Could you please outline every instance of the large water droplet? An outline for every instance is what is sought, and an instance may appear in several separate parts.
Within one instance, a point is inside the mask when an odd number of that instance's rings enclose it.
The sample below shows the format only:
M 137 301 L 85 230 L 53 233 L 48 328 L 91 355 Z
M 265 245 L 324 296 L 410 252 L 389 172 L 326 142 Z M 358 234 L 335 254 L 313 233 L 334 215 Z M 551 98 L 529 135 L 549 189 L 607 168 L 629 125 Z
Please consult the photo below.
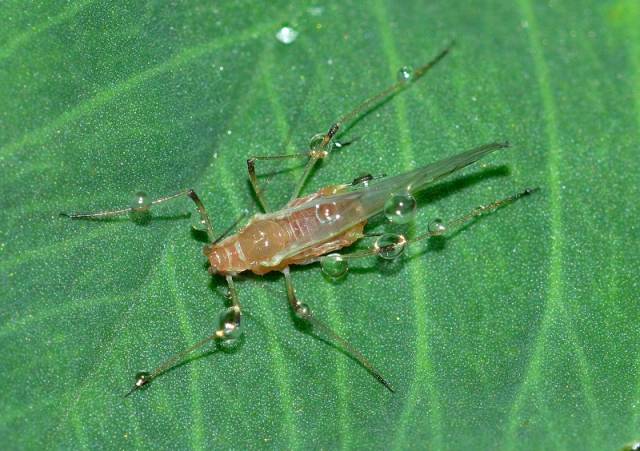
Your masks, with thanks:
M 428 231 L 434 236 L 442 235 L 442 234 L 446 233 L 447 229 L 446 225 L 445 225 L 441 219 L 437 218 L 432 221 L 428 224 Z
M 333 253 L 328 255 L 321 257 L 320 262 L 322 270 L 326 275 L 330 277 L 335 279 L 339 278 L 343 276 L 347 273 L 348 269 L 348 264 L 347 260 L 343 258 L 339 253 Z
M 388 233 L 381 236 L 377 239 L 374 245 L 377 255 L 384 259 L 391 260 L 397 258 L 404 250 L 407 242 L 404 236 L 395 234 Z
M 414 218 L 417 204 L 415 198 L 409 193 L 404 193 L 400 194 L 396 194 L 390 197 L 385 204 L 384 209 L 384 214 L 389 221 L 396 224 L 405 224 L 409 222 Z
M 223 335 L 223 339 L 228 340 L 233 340 L 238 338 L 242 335 L 242 330 L 240 321 L 241 319 L 240 314 L 236 307 L 230 307 L 220 312 L 219 317 L 219 327 Z
M 294 42 L 297 38 L 299 34 L 295 29 L 288 25 L 285 25 L 277 31 L 276 36 L 277 40 L 285 44 L 290 44 Z
M 412 79 L 413 73 L 412 69 L 410 67 L 404 66 L 399 69 L 397 76 L 398 81 L 403 82 L 408 82 Z

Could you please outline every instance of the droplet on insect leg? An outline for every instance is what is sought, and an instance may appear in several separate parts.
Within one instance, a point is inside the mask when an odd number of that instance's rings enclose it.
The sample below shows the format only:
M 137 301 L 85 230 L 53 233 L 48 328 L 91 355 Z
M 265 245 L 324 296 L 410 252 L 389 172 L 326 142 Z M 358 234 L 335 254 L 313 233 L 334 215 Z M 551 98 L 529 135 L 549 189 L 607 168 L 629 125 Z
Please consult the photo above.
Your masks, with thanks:
M 411 68 L 406 66 L 404 66 L 399 69 L 397 76 L 398 81 L 401 82 L 407 82 L 411 81 L 412 76 L 413 72 Z
M 311 314 L 311 310 L 309 306 L 307 304 L 303 303 L 298 303 L 296 308 L 295 311 L 296 316 L 301 319 L 305 319 L 306 320 Z
M 394 194 L 386 201 L 384 208 L 384 214 L 389 221 L 396 224 L 405 224 L 411 221 L 415 215 L 417 203 L 414 197 L 410 193 Z
M 343 258 L 339 253 L 333 253 L 328 255 L 321 257 L 320 262 L 322 270 L 326 275 L 330 277 L 335 279 L 339 278 L 343 276 L 347 273 L 348 269 L 348 264 L 347 260 Z
M 240 324 L 241 315 L 237 307 L 231 307 L 222 311 L 219 315 L 219 331 L 223 340 L 234 340 L 240 337 L 242 333 L 241 322 Z
M 447 228 L 446 226 L 441 219 L 437 218 L 436 218 L 428 224 L 428 231 L 434 236 L 442 235 L 443 234 L 447 232 Z
M 151 374 L 149 372 L 143 371 L 142 372 L 138 372 L 135 376 L 135 381 L 136 379 L 135 386 L 136 388 L 140 388 L 145 385 L 146 385 L 150 382 L 150 378 Z
M 131 208 L 135 211 L 140 212 L 148 211 L 151 206 L 151 202 L 148 196 L 145 192 L 139 191 L 134 194 L 132 200 L 131 204 Z
M 191 215 L 191 228 L 196 231 L 201 232 L 206 232 L 207 230 L 205 222 L 201 217 L 199 213 L 197 212 Z
M 377 239 L 374 245 L 374 248 L 378 256 L 384 259 L 389 260 L 395 259 L 404 251 L 406 244 L 406 240 L 404 236 L 395 234 L 388 233 L 381 236 Z
M 325 136 L 326 135 L 322 133 L 318 133 L 311 138 L 309 142 L 309 149 L 312 151 L 316 151 L 321 149 Z M 333 140 L 330 140 L 322 150 L 329 152 L 328 151 L 332 150 L 335 144 Z
M 145 192 L 139 191 L 134 194 L 131 201 L 131 207 L 130 218 L 135 222 L 139 224 L 145 224 L 149 221 L 150 217 L 150 208 L 152 204 L 151 200 Z

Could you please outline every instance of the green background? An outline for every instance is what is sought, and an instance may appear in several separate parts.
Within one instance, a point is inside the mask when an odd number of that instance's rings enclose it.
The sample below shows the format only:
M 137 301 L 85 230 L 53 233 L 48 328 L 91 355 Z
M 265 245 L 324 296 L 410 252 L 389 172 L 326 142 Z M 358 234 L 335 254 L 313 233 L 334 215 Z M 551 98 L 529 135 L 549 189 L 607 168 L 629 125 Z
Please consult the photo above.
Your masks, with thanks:
M 640 437 L 638 264 L 640 79 L 640 4 L 636 1 L 391 1 L 290 3 L 278 2 L 4 2 L 0 3 L 0 340 L 0 438 L 3 448 L 127 448 L 239 448 L 619 449 Z M 364 173 L 395 174 L 489 141 L 509 139 L 514 147 L 422 194 L 414 231 L 420 232 L 435 217 L 450 218 L 530 185 L 542 188 L 537 194 L 478 221 L 448 239 L 429 243 L 389 266 L 369 259 L 356 263 L 344 281 L 330 282 L 315 265 L 293 272 L 299 296 L 376 364 L 398 391 L 392 395 L 351 358 L 293 325 L 281 277 L 243 277 L 237 284 L 245 312 L 245 339 L 235 352 L 208 349 L 128 399 L 122 399 L 138 370 L 149 368 L 213 330 L 226 293 L 220 280 L 207 276 L 200 242 L 190 232 L 192 206 L 184 199 L 156 210 L 156 220 L 143 227 L 124 218 L 104 223 L 59 219 L 58 212 L 127 206 L 131 192 L 142 189 L 154 197 L 192 186 L 203 198 L 219 231 L 253 203 L 245 172 L 246 157 L 296 151 L 350 107 L 394 81 L 398 67 L 426 62 L 452 39 L 458 42 L 452 54 L 408 91 L 362 118 L 343 138 L 362 138 L 324 163 L 305 190 L 349 180 Z M 285 201 L 300 173 L 299 163 L 259 164 L 260 173 L 292 168 L 272 178 L 267 195 L 272 204 Z M 291 45 L 283 45 L 274 34 L 288 22 L 300 33 Z

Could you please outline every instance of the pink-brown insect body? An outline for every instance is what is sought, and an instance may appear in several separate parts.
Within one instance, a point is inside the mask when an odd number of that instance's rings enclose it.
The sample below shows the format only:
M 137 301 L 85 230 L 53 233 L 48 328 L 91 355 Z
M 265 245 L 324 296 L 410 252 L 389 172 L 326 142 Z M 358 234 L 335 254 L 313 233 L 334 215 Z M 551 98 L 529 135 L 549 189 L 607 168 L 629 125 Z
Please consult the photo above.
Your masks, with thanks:
M 364 210 L 357 199 L 331 196 L 341 188 L 328 187 L 310 195 L 296 199 L 288 204 L 285 208 L 275 213 L 263 215 L 255 215 L 243 229 L 214 246 L 205 247 L 205 252 L 214 271 L 221 274 L 233 274 L 249 270 L 260 275 L 273 271 L 279 271 L 291 264 L 304 264 L 314 262 L 320 256 L 349 245 L 361 237 L 366 220 L 362 214 Z
M 477 148 L 402 174 L 353 187 L 349 185 L 330 186 L 310 195 L 293 200 L 280 210 L 272 213 L 255 215 L 244 228 L 215 245 L 206 246 L 204 252 L 208 258 L 213 272 L 223 275 L 232 275 L 245 271 L 251 271 L 259 275 L 274 271 L 279 271 L 292 264 L 305 264 L 315 262 L 320 256 L 348 246 L 363 236 L 362 232 L 368 218 L 381 212 L 390 196 L 397 193 L 411 193 L 423 189 L 430 184 L 476 161 L 486 154 L 506 146 L 493 144 Z

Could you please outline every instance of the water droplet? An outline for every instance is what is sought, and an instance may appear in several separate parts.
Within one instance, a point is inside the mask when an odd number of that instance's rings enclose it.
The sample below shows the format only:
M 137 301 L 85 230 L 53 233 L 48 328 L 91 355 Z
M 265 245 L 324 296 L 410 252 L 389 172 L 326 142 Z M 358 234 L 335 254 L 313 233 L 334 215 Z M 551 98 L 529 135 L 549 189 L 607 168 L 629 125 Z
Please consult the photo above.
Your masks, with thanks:
M 381 236 L 377 239 L 374 245 L 377 255 L 384 259 L 391 260 L 395 259 L 404 251 L 406 244 L 406 240 L 404 236 L 395 234 L 388 233 Z
M 139 389 L 151 382 L 151 373 L 150 373 L 146 371 L 142 371 L 135 374 L 135 382 L 134 389 Z
M 144 379 L 148 379 L 150 375 L 150 373 L 145 371 L 140 371 L 142 372 L 138 372 L 135 377 L 137 379 L 135 380 Z
M 237 307 L 230 307 L 220 312 L 219 317 L 219 329 L 222 333 L 224 340 L 234 340 L 240 337 L 242 333 L 241 322 L 241 315 Z
M 207 232 L 206 224 L 204 220 L 203 220 L 198 212 L 192 214 L 190 219 L 191 221 L 191 226 L 193 230 L 201 232 Z
M 151 201 L 146 193 L 140 191 L 135 193 L 132 198 L 131 203 L 131 211 L 129 215 L 131 220 L 136 223 L 140 225 L 146 225 L 150 221 L 151 217 L 150 208 L 152 204 Z
M 397 76 L 398 81 L 403 82 L 409 82 L 413 76 L 413 72 L 411 68 L 406 66 L 404 66 L 399 69 Z
M 389 221 L 396 224 L 405 224 L 411 221 L 415 215 L 417 202 L 414 197 L 409 193 L 404 193 L 400 194 L 396 194 L 390 197 L 385 204 L 384 209 L 384 214 Z
M 330 277 L 335 279 L 339 278 L 343 276 L 347 273 L 348 269 L 348 264 L 347 260 L 342 257 L 339 253 L 333 253 L 328 255 L 321 257 L 320 262 L 322 270 L 326 275 Z
M 285 25 L 277 31 L 276 36 L 277 40 L 285 44 L 291 44 L 297 39 L 299 32 L 287 25 Z
M 296 316 L 301 319 L 307 319 L 311 314 L 311 310 L 309 306 L 307 304 L 303 303 L 298 303 L 298 305 L 295 311 Z
M 428 230 L 431 234 L 435 236 L 444 234 L 447 230 L 446 226 L 441 219 L 437 218 L 432 221 L 428 224 Z
M 140 191 L 135 193 L 132 199 L 131 206 L 132 209 L 137 212 L 144 212 L 149 210 L 151 206 L 151 201 L 146 193 Z
M 317 150 L 321 149 L 322 145 L 325 135 L 324 133 L 318 133 L 311 138 L 309 142 L 309 149 L 313 151 L 313 150 Z M 328 152 L 333 148 L 335 144 L 333 140 L 330 140 L 328 144 L 322 149 Z

